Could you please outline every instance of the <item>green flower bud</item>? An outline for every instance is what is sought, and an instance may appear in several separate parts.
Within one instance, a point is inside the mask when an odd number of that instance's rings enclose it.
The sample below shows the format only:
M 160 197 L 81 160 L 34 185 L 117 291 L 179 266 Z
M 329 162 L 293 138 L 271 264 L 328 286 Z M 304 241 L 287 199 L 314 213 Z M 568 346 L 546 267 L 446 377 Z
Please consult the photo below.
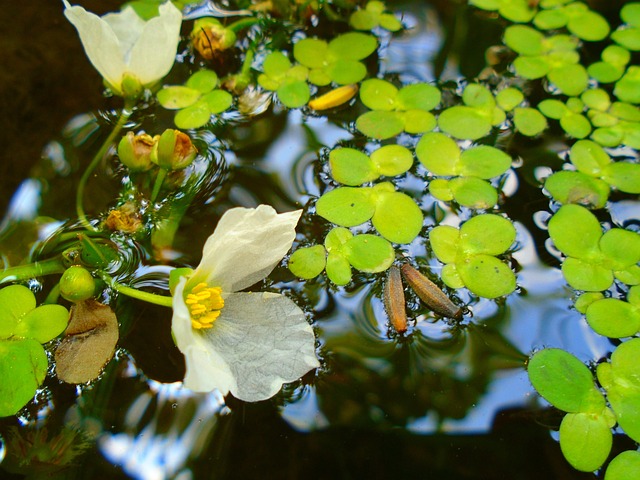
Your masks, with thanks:
M 92 297 L 95 291 L 95 281 L 89 271 L 80 266 L 70 266 L 63 274 L 59 282 L 61 296 L 70 302 L 79 302 Z
M 140 134 L 136 135 L 132 132 L 128 132 L 120 141 L 117 150 L 120 161 L 132 171 L 144 171 L 148 170 L 152 167 L 151 156 L 153 148 L 157 141 L 157 138 L 154 138 L 147 134 Z
M 231 30 L 226 28 L 216 19 L 212 17 L 205 17 L 199 19 L 194 23 L 194 27 L 190 35 L 193 46 L 200 54 L 205 59 L 210 60 L 218 53 L 223 51 L 233 46 L 236 41 L 236 34 Z
M 177 170 L 185 168 L 192 163 L 197 154 L 197 150 L 188 135 L 178 130 L 166 129 L 156 142 L 151 153 L 151 161 L 166 170 Z

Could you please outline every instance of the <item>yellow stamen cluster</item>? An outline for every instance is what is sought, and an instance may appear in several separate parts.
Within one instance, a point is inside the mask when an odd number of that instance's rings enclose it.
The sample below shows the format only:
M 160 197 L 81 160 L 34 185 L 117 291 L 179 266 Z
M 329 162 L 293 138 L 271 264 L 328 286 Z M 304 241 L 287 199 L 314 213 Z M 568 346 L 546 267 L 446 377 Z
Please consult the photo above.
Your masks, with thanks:
M 211 328 L 214 322 L 220 314 L 220 309 L 224 308 L 224 301 L 221 296 L 222 290 L 218 287 L 209 287 L 206 283 L 202 282 L 197 285 L 187 294 L 185 302 L 189 309 L 191 316 L 191 321 L 193 329 L 200 329 Z

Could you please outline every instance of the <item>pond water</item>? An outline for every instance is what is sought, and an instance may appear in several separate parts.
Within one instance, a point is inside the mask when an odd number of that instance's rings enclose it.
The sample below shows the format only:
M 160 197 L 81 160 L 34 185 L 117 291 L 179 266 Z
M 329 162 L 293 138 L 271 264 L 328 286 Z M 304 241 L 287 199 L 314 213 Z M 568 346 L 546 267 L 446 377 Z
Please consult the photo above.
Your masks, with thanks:
M 517 274 L 517 291 L 499 300 L 481 299 L 464 289 L 444 291 L 467 310 L 461 321 L 439 318 L 407 288 L 408 331 L 399 335 L 390 324 L 382 297 L 387 273 L 356 273 L 346 286 L 336 286 L 323 275 L 304 281 L 293 277 L 284 260 L 269 277 L 251 289 L 283 292 L 303 309 L 313 326 L 321 365 L 268 400 L 251 404 L 217 393 L 195 393 L 182 387 L 185 363 L 171 336 L 171 310 L 104 290 L 98 299 L 113 306 L 120 324 L 120 339 L 115 357 L 96 381 L 78 385 L 62 383 L 51 370 L 33 400 L 15 416 L 0 418 L 0 478 L 196 478 L 416 478 L 483 479 L 596 478 L 571 468 L 560 451 L 557 432 L 563 413 L 541 400 L 530 383 L 523 361 L 532 353 L 546 347 L 560 347 L 588 363 L 604 358 L 615 348 L 615 342 L 594 332 L 574 307 L 575 293 L 560 272 L 561 256 L 551 245 L 546 229 L 551 203 L 540 187 L 541 175 L 562 163 L 557 156 L 571 145 L 557 125 L 536 138 L 509 134 L 505 128 L 483 140 L 510 153 L 514 167 L 501 177 L 500 212 L 505 212 L 517 227 L 517 247 L 507 261 Z M 109 272 L 119 282 L 168 296 L 167 275 L 172 266 L 197 266 L 204 244 L 224 212 L 233 207 L 267 204 L 282 212 L 304 207 L 294 248 L 322 243 L 331 225 L 315 213 L 315 200 L 335 184 L 327 167 L 329 151 L 339 145 L 371 150 L 372 143 L 351 124 L 365 109 L 362 105 L 344 106 L 322 115 L 264 100 L 265 112 L 245 117 L 233 109 L 217 117 L 212 125 L 191 134 L 202 156 L 194 165 L 197 191 L 171 243 L 158 253 L 146 239 L 113 234 L 122 256 Z M 5 131 L 2 179 L 5 216 L 0 227 L 0 242 L 5 268 L 35 259 L 51 234 L 84 230 L 76 215 L 75 192 L 86 165 L 108 135 L 122 99 L 101 96 L 101 81 L 85 57 L 78 39 L 56 2 L 36 2 L 28 6 L 14 4 L 1 16 L 17 23 L 42 22 L 35 39 L 24 36 L 24 27 L 7 33 L 12 45 L 47 45 L 31 58 L 17 46 L 11 59 L 22 78 L 11 78 L 6 85 L 23 83 L 28 115 L 17 100 L 6 108 L 18 119 L 8 135 Z M 368 60 L 369 74 L 408 83 L 438 81 L 444 91 L 461 92 L 455 81 L 484 75 L 486 48 L 500 44 L 504 25 L 497 15 L 482 14 L 460 2 L 417 2 L 386 2 L 409 29 L 393 35 L 382 30 L 378 58 Z M 111 154 L 89 181 L 84 208 L 92 219 L 137 194 L 136 179 Z M 423 234 L 435 224 L 458 226 L 471 212 L 437 201 L 425 191 L 426 169 L 416 165 L 394 184 L 415 198 L 425 216 Z M 396 250 L 396 259 L 414 260 L 440 284 L 441 266 L 422 235 Z M 608 210 L 618 225 L 637 225 L 638 203 L 634 196 L 618 193 Z M 144 108 L 135 120 L 137 129 L 161 131 L 172 126 L 173 113 L 156 106 Z M 42 302 L 60 278 L 54 274 L 26 282 Z M 181 84 L 192 66 L 187 59 L 175 65 L 164 83 Z M 310 31 L 331 39 L 331 28 L 345 29 L 345 25 L 324 20 Z M 627 436 L 615 434 L 612 454 L 636 446 Z M 119 2 L 81 2 L 89 10 L 115 10 Z M 607 17 L 617 15 L 619 4 L 595 4 Z M 412 148 L 419 136 L 402 133 L 397 142 Z M 43 65 L 56 65 L 47 83 Z M 546 93 L 531 88 L 530 103 Z M 239 60 L 231 58 L 229 72 L 238 68 Z M 214 66 L 222 77 L 227 66 Z M 56 341 L 47 347 L 51 359 Z

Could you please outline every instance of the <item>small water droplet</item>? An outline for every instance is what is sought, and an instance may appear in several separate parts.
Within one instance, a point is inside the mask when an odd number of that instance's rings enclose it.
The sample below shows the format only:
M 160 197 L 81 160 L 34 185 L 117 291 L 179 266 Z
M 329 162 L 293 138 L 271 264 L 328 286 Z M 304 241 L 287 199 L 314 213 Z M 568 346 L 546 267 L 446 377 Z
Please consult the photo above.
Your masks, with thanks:
M 173 403 L 172 406 L 173 409 L 175 409 L 179 406 L 178 405 L 177 403 Z

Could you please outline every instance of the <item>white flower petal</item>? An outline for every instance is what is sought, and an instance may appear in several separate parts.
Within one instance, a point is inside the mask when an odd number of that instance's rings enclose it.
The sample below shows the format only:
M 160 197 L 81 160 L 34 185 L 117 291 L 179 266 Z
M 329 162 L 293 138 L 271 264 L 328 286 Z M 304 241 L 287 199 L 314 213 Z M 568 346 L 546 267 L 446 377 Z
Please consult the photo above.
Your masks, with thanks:
M 267 276 L 290 249 L 295 236 L 295 227 L 302 212 L 301 210 L 279 214 L 270 206 L 261 205 L 254 209 L 238 207 L 228 210 L 221 218 L 214 232 L 206 242 L 203 251 L 203 257 L 193 276 L 194 282 L 204 281 L 209 285 L 222 287 L 223 292 L 234 292 L 249 287 Z
M 206 392 L 218 389 L 225 396 L 229 391 L 236 388 L 235 380 L 229 366 L 216 350 L 212 348 L 202 331 L 197 331 L 192 328 L 190 314 L 184 300 L 184 288 L 188 277 L 182 277 L 174 292 L 173 301 L 172 333 L 176 345 L 185 356 L 186 372 L 184 383 L 185 387 L 198 392 Z
M 315 351 L 315 340 L 313 330 L 307 322 L 304 314 L 291 299 L 278 294 L 268 293 L 232 293 L 225 297 L 225 305 L 212 328 L 205 330 L 204 337 L 211 351 L 216 352 L 230 369 L 235 381 L 230 390 L 235 397 L 245 401 L 258 401 L 270 398 L 279 391 L 283 383 L 295 381 L 310 370 L 319 366 Z
M 112 29 L 119 41 L 121 52 L 121 56 L 127 65 L 130 53 L 134 45 L 138 40 L 142 32 L 145 25 L 145 21 L 135 13 L 132 7 L 128 7 L 120 12 L 106 14 L 102 18 Z
M 65 16 L 74 26 L 77 30 L 87 56 L 95 68 L 107 82 L 115 87 L 119 87 L 125 68 L 125 64 L 122 56 L 119 42 L 111 27 L 101 18 L 79 6 L 72 6 L 65 0 Z
M 180 30 L 182 19 L 182 12 L 168 1 L 159 6 L 159 15 L 146 22 L 140 36 L 132 49 L 128 63 L 129 69 L 144 85 L 152 83 L 164 77 L 170 70 L 174 63 L 180 36 Z

